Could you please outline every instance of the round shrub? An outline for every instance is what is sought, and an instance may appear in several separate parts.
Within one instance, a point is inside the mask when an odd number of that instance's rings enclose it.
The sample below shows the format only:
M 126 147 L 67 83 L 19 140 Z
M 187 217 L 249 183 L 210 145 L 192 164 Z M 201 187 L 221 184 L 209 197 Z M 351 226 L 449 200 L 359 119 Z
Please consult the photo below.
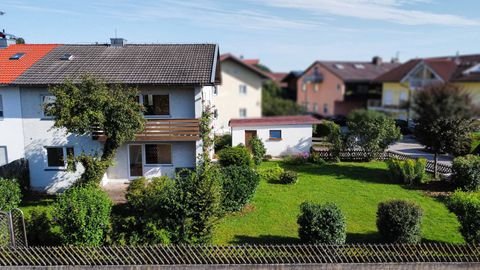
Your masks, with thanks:
M 298 179 L 298 175 L 296 172 L 292 171 L 285 171 L 280 175 L 279 182 L 282 184 L 293 184 L 297 183 Z
M 239 145 L 239 146 L 232 147 L 226 148 L 222 150 L 218 153 L 218 157 L 219 163 L 222 167 L 233 166 L 247 166 L 251 167 L 253 164 L 252 158 L 250 153 L 248 149 L 244 146 Z
M 59 196 L 54 206 L 54 217 L 60 227 L 62 243 L 65 244 L 92 246 L 97 246 L 101 245 L 104 239 L 106 232 L 110 226 L 110 215 L 112 206 L 112 202 L 106 193 L 93 185 L 88 185 L 83 187 L 75 187 L 68 190 L 63 194 Z
M 15 208 L 17 208 L 21 201 L 21 191 L 20 186 L 16 180 L 13 180 L 0 178 L 0 210 L 3 211 L 9 211 Z
M 421 184 L 425 176 L 425 170 L 427 162 L 426 158 L 420 158 L 418 159 L 406 159 L 408 160 L 391 159 L 386 161 L 389 171 L 391 177 L 393 181 L 409 185 L 416 185 Z
M 418 243 L 421 239 L 421 224 L 423 213 L 423 211 L 420 207 L 413 203 L 401 200 L 393 200 L 391 201 L 383 202 L 378 205 L 377 216 L 377 227 L 380 234 L 386 242 L 393 243 Z
M 263 168 L 259 170 L 259 174 L 262 179 L 268 182 L 272 183 L 276 183 L 280 182 L 280 178 L 283 173 L 284 173 L 284 169 L 278 166 L 278 164 L 275 164 L 275 166 L 266 168 Z
M 468 192 L 456 191 L 449 199 L 447 205 L 450 211 L 454 213 L 457 217 L 460 223 L 460 232 L 467 243 L 476 244 L 480 244 L 480 193 L 476 192 Z
M 224 210 L 229 211 L 237 211 L 241 209 L 246 205 L 253 195 L 259 183 L 260 177 L 254 170 L 249 167 L 245 166 L 230 166 L 224 167 L 221 171 L 223 176 L 222 183 L 223 190 L 222 195 L 222 206 Z
M 250 142 L 251 146 L 252 156 L 253 154 L 253 160 L 256 165 L 260 165 L 266 153 L 266 149 L 263 143 L 259 138 L 255 136 Z
M 215 153 L 217 153 L 223 149 L 224 149 L 231 146 L 232 141 L 232 137 L 231 134 L 227 134 L 223 135 L 215 135 L 214 140 L 214 147 Z
M 476 191 L 480 190 L 480 157 L 473 155 L 469 155 L 462 157 L 458 157 L 454 159 L 452 169 L 452 179 L 456 186 L 461 189 L 465 191 Z
M 304 242 L 318 244 L 320 243 L 325 244 L 344 244 L 346 239 L 346 220 L 343 214 L 337 205 L 333 203 L 319 204 L 308 202 L 303 202 L 300 207 L 300 215 L 297 221 L 299 228 L 298 232 L 300 239 Z

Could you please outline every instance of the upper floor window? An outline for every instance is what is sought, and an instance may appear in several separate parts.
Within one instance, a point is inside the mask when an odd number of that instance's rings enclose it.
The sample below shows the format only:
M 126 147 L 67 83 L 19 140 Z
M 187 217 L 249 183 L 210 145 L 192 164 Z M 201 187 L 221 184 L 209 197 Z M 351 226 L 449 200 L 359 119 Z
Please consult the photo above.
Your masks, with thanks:
M 54 106 L 55 100 L 56 102 L 56 97 L 52 95 L 46 95 L 42 96 L 42 116 L 45 118 L 53 118 L 53 115 L 48 111 Z
M 303 83 L 302 86 L 302 91 L 305 92 L 307 88 L 307 87 L 306 83 Z
M 247 93 L 247 85 L 243 84 L 239 85 L 239 91 L 240 95 L 246 95 Z
M 313 112 L 318 112 L 318 105 L 319 104 L 315 103 L 313 105 Z
M 316 82 L 314 85 L 314 91 L 317 92 L 318 92 L 318 85 Z
M 46 148 L 47 152 L 47 167 L 50 168 L 64 169 L 67 167 L 68 157 L 73 157 L 74 155 L 74 148 L 72 147 L 48 147 Z
M 239 116 L 243 118 L 247 117 L 247 109 L 245 108 L 240 108 L 239 111 Z
M 7 151 L 7 147 L 5 146 L 0 146 L 0 166 L 2 166 L 8 163 Z
M 0 119 L 3 118 L 4 114 L 3 105 L 2 95 L 0 95 Z
M 146 94 L 148 95 L 143 95 L 139 98 L 141 98 L 140 102 L 142 102 L 145 109 L 144 115 L 149 116 L 163 115 L 162 116 L 170 115 L 170 104 L 169 95 L 158 95 Z

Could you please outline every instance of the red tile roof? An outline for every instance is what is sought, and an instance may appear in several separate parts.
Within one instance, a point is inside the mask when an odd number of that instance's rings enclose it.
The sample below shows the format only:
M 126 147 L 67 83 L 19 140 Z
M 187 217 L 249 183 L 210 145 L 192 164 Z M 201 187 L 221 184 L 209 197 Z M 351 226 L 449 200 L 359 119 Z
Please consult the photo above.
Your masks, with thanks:
M 260 62 L 260 60 L 258 59 L 242 59 L 244 63 L 251 65 L 258 65 Z
M 14 44 L 4 49 L 0 49 L 0 84 L 7 84 L 12 82 L 22 74 L 34 64 L 41 59 L 46 55 L 53 49 L 59 45 L 53 44 Z M 17 53 L 25 53 L 20 59 L 16 60 L 10 60 L 9 58 Z
M 300 115 L 298 116 L 276 116 L 256 118 L 231 119 L 229 123 L 230 127 L 255 126 L 267 126 L 288 125 L 295 125 L 316 124 L 321 123 L 321 121 L 312 116 L 308 115 Z

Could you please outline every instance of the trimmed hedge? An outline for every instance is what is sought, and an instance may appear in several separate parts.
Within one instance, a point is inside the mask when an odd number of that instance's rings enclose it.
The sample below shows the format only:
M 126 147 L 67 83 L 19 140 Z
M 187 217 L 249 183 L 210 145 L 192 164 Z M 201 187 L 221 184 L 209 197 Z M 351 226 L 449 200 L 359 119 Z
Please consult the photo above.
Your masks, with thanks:
M 297 221 L 299 228 L 298 233 L 300 238 L 303 242 L 315 244 L 344 244 L 346 239 L 346 219 L 338 206 L 334 203 L 318 204 L 307 202 L 303 202 L 300 207 L 300 214 Z
M 21 201 L 21 196 L 22 198 L 20 186 L 16 180 L 13 180 L 0 178 L 0 210 L 3 211 L 9 211 L 15 208 L 17 208 Z
M 294 184 L 298 182 L 298 175 L 296 172 L 292 171 L 285 171 L 280 175 L 279 182 L 282 184 Z
M 259 183 L 260 179 L 259 175 L 251 168 L 246 166 L 229 166 L 221 169 L 222 175 L 222 185 L 223 189 L 222 196 L 222 208 L 226 211 L 237 211 L 242 209 L 248 202 L 252 197 Z
M 425 176 L 425 171 L 427 160 L 423 158 L 417 159 L 409 159 L 405 160 L 393 159 L 387 160 L 386 162 L 388 166 L 390 175 L 394 181 L 410 185 L 414 185 L 421 184 Z
M 447 204 L 450 211 L 454 213 L 457 217 L 460 223 L 460 232 L 467 243 L 476 244 L 480 244 L 480 193 L 476 192 L 475 193 L 469 192 L 456 191 L 449 199 Z
M 465 191 L 480 191 L 480 157 L 473 155 L 468 155 L 463 157 L 458 157 L 454 159 L 452 169 L 452 179 L 456 186 L 461 189 Z
M 394 243 L 407 243 L 412 244 L 420 242 L 421 238 L 421 225 L 423 214 L 423 210 L 417 205 L 413 203 L 401 200 L 390 200 L 392 201 L 383 202 L 378 205 L 376 224 L 379 232 L 385 242 Z
M 251 155 L 249 151 L 245 146 L 240 145 L 238 146 L 225 148 L 218 153 L 218 159 L 219 163 L 222 167 L 235 166 L 246 166 L 253 167 L 253 161 Z

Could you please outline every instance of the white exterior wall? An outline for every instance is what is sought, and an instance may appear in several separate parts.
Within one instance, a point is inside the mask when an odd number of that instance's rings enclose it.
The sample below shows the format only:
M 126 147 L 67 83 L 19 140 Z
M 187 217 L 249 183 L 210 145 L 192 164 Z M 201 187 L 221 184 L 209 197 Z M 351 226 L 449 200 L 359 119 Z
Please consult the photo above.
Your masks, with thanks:
M 23 135 L 22 114 L 22 110 L 20 92 L 19 88 L 15 87 L 2 87 L 0 90 L 0 95 L 2 98 L 4 116 L 0 118 L 0 147 L 6 146 L 7 150 L 7 163 L 24 157 L 24 144 Z
M 247 111 L 247 117 L 262 117 L 261 102 L 261 97 L 263 80 L 261 76 L 245 67 L 232 61 L 226 60 L 221 63 L 222 73 L 222 84 L 218 88 L 218 93 L 214 98 L 214 105 L 218 112 L 218 116 L 215 122 L 215 134 L 222 134 L 230 132 L 229 123 L 230 119 L 236 118 L 240 118 L 239 110 L 244 107 Z M 240 94 L 239 87 L 243 84 L 247 85 L 247 95 Z
M 67 146 L 74 147 L 74 154 L 78 155 L 83 152 L 90 153 L 100 153 L 102 148 L 99 142 L 92 140 L 90 136 L 78 136 L 71 134 L 67 134 L 62 130 L 53 128 L 53 120 L 43 118 L 42 100 L 42 96 L 49 94 L 47 89 L 35 88 L 21 88 L 21 104 L 23 119 L 25 157 L 29 162 L 30 176 L 31 186 L 34 190 L 52 193 L 63 190 L 72 184 L 83 172 L 83 168 L 78 164 L 76 172 L 70 172 L 63 170 L 47 169 L 47 156 L 45 147 L 50 146 Z
M 280 125 L 276 126 L 262 126 L 240 127 L 232 127 L 232 145 L 235 146 L 239 144 L 245 144 L 245 130 L 257 130 L 257 137 L 261 139 L 265 146 L 267 151 L 266 154 L 276 157 L 296 154 L 300 153 L 309 152 L 312 145 L 312 125 Z M 269 135 L 270 130 L 282 130 L 282 140 L 270 140 Z

